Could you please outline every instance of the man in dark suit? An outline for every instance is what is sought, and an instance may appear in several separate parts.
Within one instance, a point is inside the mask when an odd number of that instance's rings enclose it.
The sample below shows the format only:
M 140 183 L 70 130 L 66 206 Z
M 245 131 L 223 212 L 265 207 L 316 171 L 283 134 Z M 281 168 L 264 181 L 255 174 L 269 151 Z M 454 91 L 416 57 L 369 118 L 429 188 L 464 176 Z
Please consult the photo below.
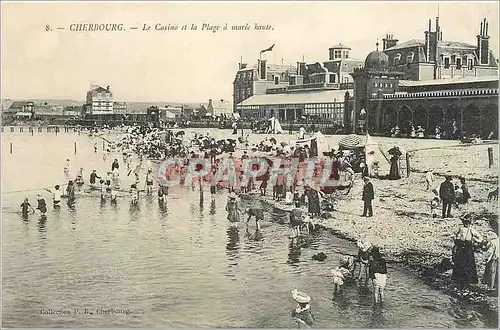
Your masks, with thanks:
M 362 199 L 364 202 L 364 208 L 362 216 L 372 217 L 373 213 L 372 206 L 372 201 L 374 198 L 374 191 L 372 183 L 369 181 L 369 177 L 365 176 L 363 179 L 365 183 L 363 189 L 363 194 Z
M 451 208 L 455 201 L 455 191 L 451 176 L 446 176 L 445 181 L 441 183 L 439 192 L 439 196 L 441 199 L 443 204 L 442 209 L 442 218 L 446 218 L 446 217 L 450 218 L 452 217 L 451 212 Z

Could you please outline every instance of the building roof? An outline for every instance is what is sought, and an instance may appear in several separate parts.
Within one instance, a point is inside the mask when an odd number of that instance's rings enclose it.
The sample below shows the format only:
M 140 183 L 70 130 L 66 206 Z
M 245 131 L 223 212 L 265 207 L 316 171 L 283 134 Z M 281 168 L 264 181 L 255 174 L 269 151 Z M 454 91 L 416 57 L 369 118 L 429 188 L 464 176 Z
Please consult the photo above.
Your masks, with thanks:
M 424 47 L 425 45 L 425 41 L 421 39 L 410 39 L 410 40 L 400 43 L 392 47 L 385 49 L 388 50 L 395 50 L 416 47 Z M 438 41 L 438 47 L 464 49 L 464 48 L 469 49 L 474 49 L 477 47 L 476 46 L 461 42 L 451 41 Z
M 271 64 L 267 63 L 267 69 L 271 71 L 296 71 L 297 68 L 295 66 L 288 64 L 287 65 L 283 64 L 284 65 L 276 64 Z M 253 65 L 247 66 L 246 68 L 238 70 L 238 72 L 251 71 L 258 69 L 257 63 Z
M 499 81 L 499 76 L 484 76 L 482 77 L 471 77 L 449 78 L 445 79 L 425 80 L 421 81 L 399 80 L 399 87 L 406 87 L 427 86 L 439 85 L 456 84 L 473 83 L 480 82 L 486 82 Z
M 232 104 L 228 101 L 223 100 L 219 101 L 212 101 L 212 106 L 214 113 L 221 113 L 232 112 Z
M 111 92 L 105 88 L 104 88 L 100 86 L 92 86 L 91 90 L 88 92 L 95 92 L 93 91 L 100 92 Z
M 336 45 L 331 47 L 330 49 L 346 49 L 351 50 L 351 48 L 340 43 Z
M 377 50 L 370 52 L 367 56 L 365 60 L 365 69 L 385 68 L 389 64 L 389 60 L 388 55 L 387 55 L 381 51 Z
M 260 105 L 269 105 L 292 104 L 326 103 L 336 102 L 343 102 L 345 94 L 348 91 L 352 96 L 353 90 L 350 90 L 331 90 L 325 91 L 303 92 L 290 93 L 272 94 L 255 95 L 245 100 L 238 104 L 239 106 Z

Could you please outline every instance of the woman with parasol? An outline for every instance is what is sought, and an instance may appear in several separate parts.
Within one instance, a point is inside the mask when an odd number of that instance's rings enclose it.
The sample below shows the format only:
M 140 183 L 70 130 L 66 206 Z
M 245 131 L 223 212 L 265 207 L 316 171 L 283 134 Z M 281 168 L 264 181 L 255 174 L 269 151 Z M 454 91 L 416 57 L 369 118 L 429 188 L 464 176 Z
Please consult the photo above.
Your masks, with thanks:
M 396 180 L 401 179 L 401 177 L 399 169 L 399 158 L 401 157 L 402 153 L 398 147 L 393 147 L 387 152 L 392 155 L 391 160 L 390 158 L 391 167 L 390 165 L 389 179 L 392 180 Z

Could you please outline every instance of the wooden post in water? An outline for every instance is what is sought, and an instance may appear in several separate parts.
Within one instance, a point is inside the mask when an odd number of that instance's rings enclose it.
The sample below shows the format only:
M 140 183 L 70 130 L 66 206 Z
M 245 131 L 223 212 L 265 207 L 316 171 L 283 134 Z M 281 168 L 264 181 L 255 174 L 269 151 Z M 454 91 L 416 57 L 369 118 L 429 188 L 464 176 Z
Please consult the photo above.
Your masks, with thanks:
M 12 146 L 12 143 L 10 143 L 10 154 L 12 154 L 12 148 L 13 150 Z
M 488 147 L 488 157 L 489 167 L 490 169 L 493 164 L 493 149 L 492 147 Z
M 77 143 L 75 140 L 74 145 L 74 152 L 76 155 L 77 151 Z

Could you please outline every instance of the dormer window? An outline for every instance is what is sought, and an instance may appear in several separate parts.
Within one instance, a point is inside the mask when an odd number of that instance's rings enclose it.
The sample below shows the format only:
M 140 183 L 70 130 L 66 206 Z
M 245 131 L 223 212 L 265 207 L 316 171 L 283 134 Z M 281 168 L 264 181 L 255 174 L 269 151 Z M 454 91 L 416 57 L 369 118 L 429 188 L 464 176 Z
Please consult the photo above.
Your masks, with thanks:
M 394 61 L 394 65 L 396 66 L 400 64 L 401 58 L 401 54 L 399 53 L 395 56 Z
M 414 55 L 416 55 L 412 52 L 411 52 L 407 55 L 406 62 L 407 60 L 407 64 L 412 63 L 413 63 L 414 59 Z

